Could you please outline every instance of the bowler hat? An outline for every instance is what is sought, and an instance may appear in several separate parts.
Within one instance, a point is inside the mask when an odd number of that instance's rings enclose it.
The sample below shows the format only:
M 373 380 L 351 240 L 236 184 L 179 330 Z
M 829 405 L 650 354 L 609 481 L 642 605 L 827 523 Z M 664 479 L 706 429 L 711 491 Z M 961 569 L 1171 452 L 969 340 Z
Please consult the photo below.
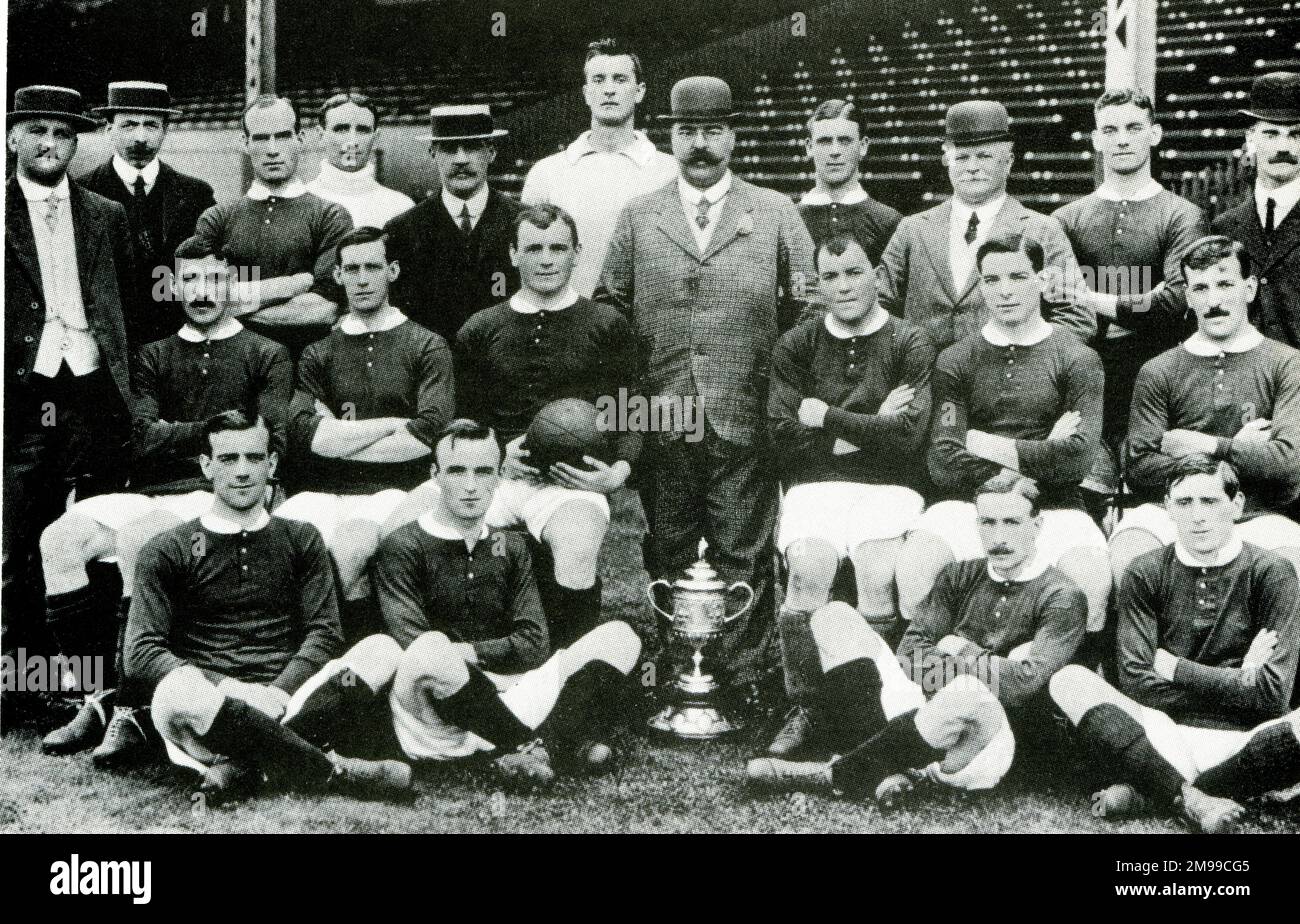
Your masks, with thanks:
M 953 105 L 947 111 L 945 119 L 945 140 L 957 146 L 964 146 L 1011 140 L 1009 129 L 1009 118 L 1006 108 L 999 102 L 988 100 L 968 100 Z
M 119 81 L 108 84 L 107 104 L 91 111 L 111 118 L 117 112 L 133 112 L 164 115 L 175 117 L 182 115 L 181 110 L 173 108 L 170 92 L 165 84 L 141 81 Z
M 1282 71 L 1275 71 L 1258 76 L 1253 82 L 1250 94 L 1249 108 L 1241 110 L 1242 113 L 1255 119 L 1282 125 L 1300 124 L 1300 74 Z
M 81 94 L 74 89 L 47 85 L 34 85 L 17 90 L 14 99 L 14 107 L 6 116 L 7 126 L 33 119 L 61 119 L 78 132 L 90 131 L 99 127 L 99 122 L 85 115 Z
M 508 130 L 496 128 L 489 104 L 437 105 L 430 110 L 432 130 L 430 135 L 420 136 L 420 140 L 437 142 L 444 141 L 479 140 L 498 138 L 508 134 Z
M 670 91 L 671 113 L 657 116 L 662 120 L 692 122 L 729 121 L 741 115 L 732 108 L 732 93 L 728 84 L 719 78 L 708 76 L 693 76 L 678 81 Z

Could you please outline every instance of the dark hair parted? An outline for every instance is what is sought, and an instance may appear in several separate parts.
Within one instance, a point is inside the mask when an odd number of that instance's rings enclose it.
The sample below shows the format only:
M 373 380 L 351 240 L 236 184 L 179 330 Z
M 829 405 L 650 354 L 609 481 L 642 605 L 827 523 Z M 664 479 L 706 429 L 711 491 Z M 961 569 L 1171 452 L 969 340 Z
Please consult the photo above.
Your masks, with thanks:
M 1232 257 L 1236 257 L 1243 279 L 1252 275 L 1252 266 L 1249 254 L 1241 243 L 1223 235 L 1209 235 L 1196 240 L 1183 254 L 1179 265 L 1185 277 L 1188 269 L 1199 271 L 1205 270 L 1222 260 Z
M 385 256 L 387 260 L 387 251 L 386 247 L 387 235 L 383 230 L 372 226 L 361 226 L 350 231 L 339 240 L 335 247 L 335 266 L 342 266 L 342 252 L 346 247 L 370 243 L 377 241 L 385 244 Z
M 1175 486 L 1193 475 L 1204 475 L 1217 476 L 1222 482 L 1226 495 L 1230 500 L 1235 498 L 1240 490 L 1240 482 L 1235 468 L 1226 461 L 1213 459 L 1205 454 L 1196 453 L 1181 457 L 1167 475 L 1165 481 L 1165 495 L 1169 496 Z
M 978 249 L 976 255 L 976 269 L 982 272 L 982 264 L 987 255 L 995 253 L 1008 254 L 1022 253 L 1028 258 L 1035 273 L 1041 272 L 1045 265 L 1045 255 L 1042 245 L 1031 236 L 1019 234 L 1011 234 L 992 237 L 984 242 Z
M 578 232 L 575 221 L 569 213 L 561 207 L 547 203 L 538 203 L 521 208 L 514 219 L 514 244 L 518 245 L 520 227 L 527 222 L 540 230 L 544 230 L 557 220 L 564 222 L 570 230 L 572 244 L 576 248 L 579 244 Z
M 616 38 L 606 37 L 589 42 L 584 62 L 584 73 L 585 71 L 585 63 L 598 56 L 626 56 L 630 58 L 633 66 L 634 81 L 641 83 L 641 62 L 638 54 L 625 43 Z

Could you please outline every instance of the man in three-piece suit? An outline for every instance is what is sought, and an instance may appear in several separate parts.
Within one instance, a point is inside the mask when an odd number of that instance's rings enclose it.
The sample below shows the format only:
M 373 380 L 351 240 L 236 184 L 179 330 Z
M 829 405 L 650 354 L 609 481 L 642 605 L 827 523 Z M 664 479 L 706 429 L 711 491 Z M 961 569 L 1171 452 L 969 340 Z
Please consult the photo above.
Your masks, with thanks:
M 442 105 L 431 109 L 432 133 L 427 136 L 440 178 L 441 191 L 387 223 L 387 255 L 398 263 L 401 272 L 391 289 L 391 301 L 411 319 L 453 344 L 463 323 L 477 311 L 504 300 L 519 288 L 518 271 L 511 265 L 510 248 L 515 239 L 514 221 L 520 207 L 516 199 L 488 187 L 488 172 L 496 156 L 495 140 L 508 134 L 507 130 L 496 128 L 488 105 Z
M 39 541 L 42 532 L 64 509 L 71 489 L 79 499 L 120 488 L 127 468 L 130 437 L 128 351 L 120 294 L 131 278 L 133 258 L 125 209 L 69 181 L 66 171 L 77 149 L 77 133 L 95 129 L 98 123 L 84 114 L 80 93 L 63 87 L 33 86 L 16 91 L 14 109 L 7 114 L 7 145 L 17 168 L 8 183 L 5 223 L 5 270 L 3 605 L 7 627 L 5 646 L 49 647 L 44 631 Z M 68 654 L 94 654 L 100 647 L 92 638 L 55 639 Z
M 1255 121 L 1247 133 L 1255 152 L 1257 174 L 1252 195 L 1211 223 L 1213 231 L 1243 243 L 1258 277 L 1258 290 L 1251 317 L 1262 334 L 1300 349 L 1300 208 L 1296 207 L 1300 196 L 1300 73 L 1274 72 L 1256 78 L 1252 87 L 1249 109 L 1241 111 Z
M 802 306 L 797 297 L 814 275 L 812 241 L 794 204 L 786 197 L 743 181 L 728 170 L 735 139 L 730 87 L 715 77 L 691 77 L 678 82 L 671 92 L 672 146 L 681 168 L 679 179 L 629 202 L 620 215 L 603 268 L 597 299 L 617 305 L 632 319 L 646 355 L 645 394 L 683 409 L 670 417 L 672 425 L 646 441 L 648 477 L 641 490 L 647 516 L 646 565 L 652 576 L 675 577 L 697 557 L 698 540 L 708 538 L 710 562 L 727 581 L 744 580 L 754 588 L 757 604 L 725 637 L 726 661 L 737 684 L 755 680 L 773 630 L 773 533 L 778 496 L 765 425 L 770 353 L 779 335 L 795 322 Z
M 172 286 L 160 276 L 159 267 L 170 266 L 177 246 L 193 234 L 200 214 L 215 203 L 212 187 L 202 180 L 180 173 L 158 158 L 171 119 L 182 113 L 173 107 L 167 86 L 138 80 L 109 83 L 107 104 L 93 111 L 109 119 L 108 133 L 116 153 L 111 158 L 78 179 L 79 185 L 121 204 L 126 209 L 136 263 L 135 282 L 125 294 L 124 313 L 131 350 L 176 333 L 185 319 L 179 302 L 169 297 Z
M 1044 248 L 1047 264 L 1072 278 L 1077 267 L 1070 244 L 1058 220 L 1032 211 L 1005 193 L 1007 180 L 1013 160 L 1013 145 L 1006 108 L 995 101 L 976 100 L 958 103 L 947 110 L 943 158 L 952 185 L 953 197 L 937 206 L 902 220 L 885 250 L 878 270 L 880 303 L 889 311 L 926 329 L 938 352 L 979 329 L 988 319 L 975 268 L 975 254 L 984 241 L 995 236 L 1029 236 Z M 1075 332 L 1086 341 L 1096 332 L 1096 318 L 1085 308 L 1060 303 L 1049 320 Z

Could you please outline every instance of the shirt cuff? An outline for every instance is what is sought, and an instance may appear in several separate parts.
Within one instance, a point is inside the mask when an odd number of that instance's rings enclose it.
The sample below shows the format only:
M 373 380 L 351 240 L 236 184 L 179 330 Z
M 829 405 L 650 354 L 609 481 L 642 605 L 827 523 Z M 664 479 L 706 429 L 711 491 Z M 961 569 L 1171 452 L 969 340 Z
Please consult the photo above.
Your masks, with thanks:
M 1156 673 L 1164 679 L 1171 682 L 1174 680 L 1176 670 L 1179 659 L 1164 649 L 1156 649 L 1153 666 Z

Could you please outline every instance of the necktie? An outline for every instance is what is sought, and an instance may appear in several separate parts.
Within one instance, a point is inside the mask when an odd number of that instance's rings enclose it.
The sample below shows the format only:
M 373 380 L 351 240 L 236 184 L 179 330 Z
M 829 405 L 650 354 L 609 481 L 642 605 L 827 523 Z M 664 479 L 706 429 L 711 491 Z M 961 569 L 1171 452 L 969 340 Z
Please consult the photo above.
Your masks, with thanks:
M 972 212 L 964 236 L 965 241 L 968 246 L 974 243 L 976 239 L 979 221 L 976 213 Z
M 1271 197 L 1267 199 L 1265 225 L 1264 229 L 1266 234 L 1271 235 L 1275 232 L 1275 215 L 1276 201 Z
M 702 230 L 706 228 L 709 222 L 709 211 L 713 204 L 706 197 L 702 196 L 697 203 L 697 215 L 695 219 L 697 226 Z
M 59 200 L 56 195 L 52 194 L 47 197 L 47 211 L 45 215 L 45 221 L 51 233 L 53 233 L 58 224 L 59 214 Z
M 145 222 L 146 185 L 142 175 L 137 175 L 132 187 L 133 191 L 132 210 L 132 222 L 136 230 L 136 241 L 137 255 L 144 259 L 149 258 L 152 254 L 152 242 Z
M 133 186 L 133 193 L 134 201 L 137 207 L 143 204 L 146 196 L 146 185 L 142 175 L 138 175 L 135 180 Z
M 473 226 L 470 212 L 467 203 L 463 207 L 462 212 L 459 217 L 459 226 L 462 232 L 467 236 L 473 231 Z

